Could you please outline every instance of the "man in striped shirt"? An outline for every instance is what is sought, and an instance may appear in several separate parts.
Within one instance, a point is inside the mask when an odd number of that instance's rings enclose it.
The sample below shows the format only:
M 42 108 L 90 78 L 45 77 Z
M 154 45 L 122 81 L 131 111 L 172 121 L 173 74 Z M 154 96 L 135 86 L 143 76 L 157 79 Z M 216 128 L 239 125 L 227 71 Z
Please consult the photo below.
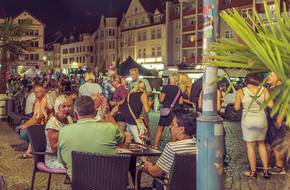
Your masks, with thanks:
M 196 119 L 197 115 L 194 113 L 175 112 L 175 117 L 171 125 L 171 135 L 172 141 L 167 144 L 158 161 L 154 164 L 148 161 L 144 161 L 144 169 L 151 175 L 155 177 L 160 177 L 165 175 L 169 176 L 172 168 L 175 154 L 182 153 L 196 153 L 196 141 L 193 136 L 196 132 Z

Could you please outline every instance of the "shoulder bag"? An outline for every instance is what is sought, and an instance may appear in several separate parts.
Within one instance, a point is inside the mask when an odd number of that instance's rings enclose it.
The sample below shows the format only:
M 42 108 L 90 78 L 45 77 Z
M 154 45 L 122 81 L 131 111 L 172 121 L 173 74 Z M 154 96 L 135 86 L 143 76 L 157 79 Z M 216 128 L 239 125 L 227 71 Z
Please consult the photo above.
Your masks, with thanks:
M 177 94 L 174 99 L 171 105 L 170 104 L 170 108 L 161 108 L 160 111 L 160 116 L 168 116 L 171 110 L 174 106 L 178 99 L 181 93 L 181 90 L 179 89 Z
M 142 118 L 139 117 L 137 118 L 131 108 L 130 103 L 130 95 L 132 94 L 129 94 L 127 98 L 128 107 L 131 114 L 136 123 L 139 135 L 139 136 L 143 142 L 146 138 L 147 140 L 147 129 L 142 119 Z

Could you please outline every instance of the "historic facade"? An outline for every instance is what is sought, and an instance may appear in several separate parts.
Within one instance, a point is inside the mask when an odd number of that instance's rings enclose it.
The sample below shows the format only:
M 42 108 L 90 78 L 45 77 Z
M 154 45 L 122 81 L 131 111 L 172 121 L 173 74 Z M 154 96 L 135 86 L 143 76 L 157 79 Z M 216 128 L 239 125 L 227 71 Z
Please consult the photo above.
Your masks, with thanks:
M 18 15 L 13 18 L 13 21 L 16 23 L 26 22 L 28 25 L 27 27 L 28 29 L 25 34 L 25 36 L 21 37 L 20 40 L 31 40 L 30 45 L 26 52 L 24 56 L 19 57 L 19 61 L 18 59 L 17 62 L 19 66 L 32 67 L 39 66 L 40 68 L 45 70 L 44 59 L 43 61 L 44 53 L 44 34 L 45 24 L 42 22 L 37 18 L 27 11 L 25 10 Z
M 157 1 L 149 0 L 132 0 L 130 5 L 126 13 L 124 14 L 120 24 L 121 34 L 122 38 L 121 43 L 121 60 L 124 61 L 130 56 L 136 61 L 140 64 L 147 68 L 159 70 L 163 69 L 167 62 L 166 57 L 166 42 L 165 19 L 164 6 L 161 2 Z

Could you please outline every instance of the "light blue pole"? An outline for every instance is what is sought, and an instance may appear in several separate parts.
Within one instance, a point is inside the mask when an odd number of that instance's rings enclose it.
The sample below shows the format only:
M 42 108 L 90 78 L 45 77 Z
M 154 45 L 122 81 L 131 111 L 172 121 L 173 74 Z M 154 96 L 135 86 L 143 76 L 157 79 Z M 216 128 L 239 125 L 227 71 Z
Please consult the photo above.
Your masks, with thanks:
M 222 119 L 217 114 L 217 101 L 216 97 L 217 93 L 217 87 L 216 83 L 217 77 L 217 67 L 207 66 L 207 59 L 206 55 L 210 46 L 210 42 L 215 41 L 218 33 L 218 0 L 203 0 L 203 15 L 204 19 L 203 36 L 203 49 L 204 57 L 203 61 L 204 67 L 203 84 L 202 115 L 198 118 L 197 125 L 198 154 L 197 157 L 197 190 L 223 190 L 223 151 L 224 143 Z

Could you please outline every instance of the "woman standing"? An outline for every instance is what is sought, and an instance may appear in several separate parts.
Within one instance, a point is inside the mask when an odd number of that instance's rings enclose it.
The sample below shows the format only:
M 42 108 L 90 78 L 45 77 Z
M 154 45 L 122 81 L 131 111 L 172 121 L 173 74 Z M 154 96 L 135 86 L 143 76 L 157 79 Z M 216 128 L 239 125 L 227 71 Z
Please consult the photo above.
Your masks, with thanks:
M 191 100 L 192 81 L 191 80 L 188 75 L 183 73 L 184 74 L 180 74 L 179 83 L 180 88 L 182 92 L 183 102 L 183 107 L 188 109 L 189 108 L 194 108 L 195 105 L 194 104 L 193 100 Z
M 263 87 L 261 88 L 260 86 L 262 79 L 260 75 L 256 73 L 249 73 L 245 79 L 246 87 L 238 91 L 236 95 L 235 110 L 240 110 L 242 104 L 243 108 L 242 121 L 241 123 L 242 127 L 243 138 L 246 143 L 248 159 L 250 164 L 250 170 L 243 173 L 246 177 L 257 177 L 256 166 L 256 154 L 255 149 L 256 145 L 258 146 L 258 150 L 262 161 L 263 167 L 264 172 L 263 173 L 264 178 L 269 178 L 270 176 L 268 169 L 268 159 L 267 150 L 264 142 L 268 126 L 267 119 L 265 111 L 261 109 L 261 104 L 269 98 L 269 94 L 268 90 Z M 271 100 L 268 104 L 269 108 L 273 106 L 273 103 Z
M 71 116 L 68 114 L 71 112 L 72 106 L 72 99 L 65 95 L 61 95 L 56 98 L 54 106 L 54 110 L 55 114 L 50 118 L 46 125 L 46 132 L 45 130 L 47 144 L 46 151 L 46 152 L 55 153 L 57 152 L 59 130 L 66 125 L 69 124 L 73 123 L 72 120 Z M 45 155 L 45 164 L 50 168 L 63 168 L 62 164 L 58 162 L 57 156 Z
M 135 142 L 139 143 L 143 143 L 143 141 L 141 138 L 144 129 L 139 128 L 136 120 L 142 120 L 141 115 L 143 107 L 146 112 L 149 112 L 151 108 L 152 104 L 151 102 L 150 104 L 145 90 L 146 88 L 145 84 L 141 81 L 138 81 L 127 97 L 121 105 L 114 108 L 114 109 L 118 109 L 118 112 L 115 118 L 117 122 L 121 122 L 125 123 L 125 127 L 127 131 L 131 133 Z
M 165 127 L 166 127 L 170 126 L 174 117 L 173 110 L 181 104 L 183 103 L 182 94 L 181 90 L 178 85 L 179 77 L 180 76 L 176 73 L 172 73 L 169 78 L 169 79 L 170 84 L 163 87 L 160 97 L 160 103 L 164 104 L 162 109 L 161 107 L 160 114 L 160 118 L 155 136 L 154 142 L 153 144 L 153 148 L 157 148 L 161 139 Z

